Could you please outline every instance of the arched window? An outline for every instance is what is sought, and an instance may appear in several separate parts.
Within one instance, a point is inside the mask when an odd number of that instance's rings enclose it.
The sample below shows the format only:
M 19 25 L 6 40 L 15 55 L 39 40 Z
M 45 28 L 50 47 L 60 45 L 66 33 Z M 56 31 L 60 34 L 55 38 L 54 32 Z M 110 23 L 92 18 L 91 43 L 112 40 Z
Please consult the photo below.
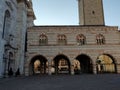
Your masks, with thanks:
M 8 36 L 9 32 L 11 22 L 10 18 L 10 16 L 11 18 L 10 13 L 7 9 L 5 12 L 3 25 L 3 29 L 2 38 L 6 39 L 7 37 L 8 39 L 9 34 Z
M 80 35 L 77 35 L 76 40 L 77 40 L 77 44 L 80 45 L 85 45 L 86 41 L 86 37 L 82 34 L 78 34 Z
M 47 45 L 48 43 L 48 39 L 46 35 L 45 34 L 41 34 L 39 38 L 39 45 Z
M 59 34 L 58 37 L 58 43 L 59 45 L 63 45 L 67 44 L 67 39 L 65 35 L 63 34 Z
M 104 44 L 105 44 L 105 38 L 102 34 L 98 34 L 96 37 L 96 40 L 97 44 L 101 45 Z

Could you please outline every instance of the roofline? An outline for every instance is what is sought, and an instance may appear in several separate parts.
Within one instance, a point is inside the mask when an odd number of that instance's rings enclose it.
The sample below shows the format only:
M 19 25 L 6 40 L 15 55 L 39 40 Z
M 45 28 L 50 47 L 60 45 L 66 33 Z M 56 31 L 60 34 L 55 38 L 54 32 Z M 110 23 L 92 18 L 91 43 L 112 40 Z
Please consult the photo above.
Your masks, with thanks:
M 117 27 L 118 29 L 118 26 L 114 26 L 102 25 L 37 25 L 39 26 L 36 25 L 32 27 Z

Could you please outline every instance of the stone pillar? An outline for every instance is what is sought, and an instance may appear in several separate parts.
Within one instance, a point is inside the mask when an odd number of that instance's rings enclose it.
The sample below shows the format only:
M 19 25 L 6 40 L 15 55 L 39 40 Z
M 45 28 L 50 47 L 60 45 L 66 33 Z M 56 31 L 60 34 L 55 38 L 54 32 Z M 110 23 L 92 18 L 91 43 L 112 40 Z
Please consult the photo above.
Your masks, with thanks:
M 27 66 L 25 66 L 25 76 L 29 76 L 29 67 Z
M 71 65 L 71 75 L 74 75 L 74 65 Z
M 52 75 L 51 68 L 51 63 L 52 62 L 48 61 L 48 75 Z
M 26 0 L 17 0 L 18 4 L 17 5 L 17 13 L 18 13 L 16 17 L 17 18 L 16 23 L 17 21 L 16 28 L 16 35 L 15 33 L 16 41 L 16 45 L 18 49 L 16 53 L 17 53 L 16 58 L 16 65 L 19 67 L 21 75 L 22 74 L 24 74 L 24 66 L 25 62 L 24 64 L 25 58 L 25 44 L 26 36 L 27 22 L 27 11 L 26 7 L 27 9 L 25 2 L 24 1 Z
M 96 64 L 93 64 L 93 73 L 96 74 L 97 74 Z
M 29 65 L 29 60 L 28 62 L 26 57 L 26 60 L 24 68 L 25 71 L 24 72 L 25 76 L 29 76 L 30 75 L 29 68 L 30 70 Z
M 120 64 L 119 62 L 116 66 L 117 69 L 117 73 L 120 74 Z

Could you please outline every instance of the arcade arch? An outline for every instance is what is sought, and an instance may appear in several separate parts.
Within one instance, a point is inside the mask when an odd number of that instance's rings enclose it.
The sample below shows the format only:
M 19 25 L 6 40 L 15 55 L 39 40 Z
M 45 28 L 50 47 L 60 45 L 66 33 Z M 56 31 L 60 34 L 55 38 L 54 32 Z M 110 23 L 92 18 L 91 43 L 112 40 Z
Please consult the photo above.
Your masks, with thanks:
M 77 69 L 76 67 L 75 69 L 76 65 L 75 67 L 74 68 L 75 75 L 77 73 L 93 73 L 93 67 L 91 58 L 87 55 L 85 54 L 81 54 L 79 55 L 75 58 L 77 63 L 76 66 L 77 65 Z M 79 61 L 79 62 L 78 63 L 78 61 Z
M 29 69 L 30 71 L 29 70 L 30 75 L 43 74 L 47 74 L 48 72 L 48 61 L 45 57 L 41 55 L 36 55 L 38 56 L 34 56 L 31 60 L 29 67 Z
M 79 73 L 86 74 L 92 74 L 93 72 L 93 66 L 94 68 L 93 63 L 91 57 L 86 54 L 81 54 L 76 57 L 71 63 L 69 59 L 66 55 L 62 54 L 58 54 L 60 55 L 56 55 L 49 63 L 49 64 L 48 66 L 48 61 L 45 57 L 41 55 L 37 55 L 32 58 L 29 65 L 29 75 L 44 74 L 48 74 L 48 72 L 51 72 L 53 74 L 71 74 L 72 70 L 74 71 L 74 74 L 81 74 Z M 98 74 L 101 73 L 117 73 L 116 64 L 115 60 L 111 55 L 107 54 L 103 54 L 98 56 L 96 61 L 96 65 L 95 67 Z
M 117 72 L 116 67 L 116 63 L 114 58 L 112 58 L 114 57 L 108 54 L 103 54 L 99 56 L 98 57 L 96 61 L 97 67 L 97 73 L 116 73 Z
M 68 57 L 62 54 L 58 55 L 52 60 L 52 73 L 57 74 L 70 74 L 70 62 Z

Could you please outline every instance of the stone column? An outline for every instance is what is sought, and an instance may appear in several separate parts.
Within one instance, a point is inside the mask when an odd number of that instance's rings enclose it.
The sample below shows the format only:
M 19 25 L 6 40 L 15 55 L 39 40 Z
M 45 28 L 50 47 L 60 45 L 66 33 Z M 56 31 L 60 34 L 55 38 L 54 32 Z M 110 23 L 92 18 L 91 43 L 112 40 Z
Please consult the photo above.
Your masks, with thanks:
M 74 65 L 71 65 L 71 75 L 74 75 Z
M 51 68 L 51 63 L 52 62 L 48 61 L 48 75 L 52 75 Z
M 27 53 L 25 64 L 24 69 L 25 71 L 24 72 L 25 76 L 29 76 L 30 74 L 29 62 L 28 58 L 28 54 Z M 27 62 L 27 60 L 28 60 L 28 61 Z
M 94 62 L 93 67 L 93 73 L 96 74 L 97 74 L 96 64 Z
M 17 0 L 18 4 L 17 5 L 17 11 L 18 15 L 16 16 L 17 20 L 16 19 L 17 24 L 16 25 L 16 29 L 15 33 L 17 34 L 15 34 L 16 40 L 16 45 L 18 49 L 17 51 L 16 60 L 16 65 L 19 67 L 21 75 L 22 74 L 24 74 L 24 66 L 25 62 L 24 64 L 25 58 L 25 44 L 26 36 L 27 22 L 26 23 L 27 19 L 27 11 L 25 2 L 24 1 L 26 0 Z
M 27 65 L 25 65 L 25 76 L 29 76 L 29 66 Z
M 119 62 L 116 66 L 117 69 L 117 73 L 120 74 L 120 64 Z
M 96 61 L 96 56 L 99 56 L 96 54 L 92 55 L 94 56 L 91 55 L 92 62 L 93 66 L 93 74 L 97 74 L 97 69 L 96 66 L 97 68 Z

